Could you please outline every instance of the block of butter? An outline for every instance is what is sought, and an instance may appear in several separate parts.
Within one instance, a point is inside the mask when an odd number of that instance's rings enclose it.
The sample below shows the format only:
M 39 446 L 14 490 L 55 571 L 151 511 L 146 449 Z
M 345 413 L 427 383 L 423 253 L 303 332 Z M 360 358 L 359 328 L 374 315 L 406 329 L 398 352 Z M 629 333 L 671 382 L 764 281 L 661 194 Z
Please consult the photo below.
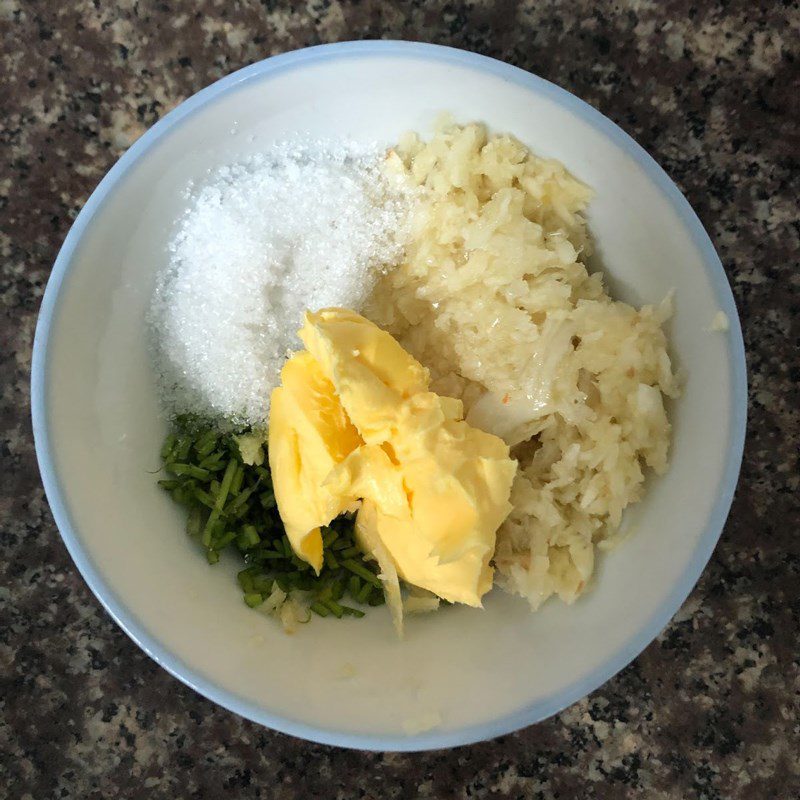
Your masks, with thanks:
M 516 467 L 503 440 L 464 423 L 462 402 L 430 392 L 428 371 L 398 344 L 392 336 L 353 311 L 333 308 L 307 314 L 300 336 L 307 349 L 289 358 L 282 371 L 282 385 L 272 393 L 269 430 L 269 459 L 278 508 L 294 551 L 318 571 L 322 565 L 321 528 L 341 513 L 357 511 L 356 534 L 367 551 L 378 542 L 402 579 L 449 601 L 478 606 L 492 584 L 491 558 L 494 552 L 496 531 L 511 509 L 509 495 Z

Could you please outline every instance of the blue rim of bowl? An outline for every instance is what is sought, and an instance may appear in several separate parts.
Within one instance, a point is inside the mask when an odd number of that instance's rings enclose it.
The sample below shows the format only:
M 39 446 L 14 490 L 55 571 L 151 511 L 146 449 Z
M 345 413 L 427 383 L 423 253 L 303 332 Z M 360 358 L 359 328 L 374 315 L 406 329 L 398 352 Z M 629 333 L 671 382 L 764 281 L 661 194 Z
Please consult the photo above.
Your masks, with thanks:
M 274 56 L 230 74 L 183 102 L 140 137 L 102 179 L 74 222 L 57 257 L 41 305 L 33 346 L 31 386 L 32 418 L 35 446 L 44 487 L 56 524 L 70 554 L 90 589 L 119 626 L 155 661 L 176 678 L 210 700 L 243 717 L 284 733 L 328 745 L 378 751 L 417 751 L 464 745 L 506 734 L 548 718 L 597 689 L 628 664 L 657 637 L 683 603 L 703 571 L 722 532 L 733 499 L 742 458 L 746 426 L 747 384 L 743 338 L 733 295 L 721 263 L 705 229 L 683 194 L 650 155 L 619 127 L 589 105 L 563 89 L 528 72 L 492 58 L 444 46 L 400 41 L 360 41 L 321 45 Z M 714 506 L 685 573 L 653 616 L 616 654 L 589 675 L 552 696 L 491 721 L 453 730 L 434 730 L 412 736 L 360 735 L 311 725 L 273 713 L 213 684 L 148 633 L 144 625 L 128 611 L 93 563 L 72 524 L 53 457 L 47 406 L 48 344 L 61 290 L 80 240 L 107 197 L 151 146 L 200 108 L 250 81 L 267 78 L 305 65 L 337 59 L 367 58 L 378 56 L 421 58 L 465 67 L 500 78 L 556 102 L 605 135 L 639 164 L 670 202 L 701 253 L 720 308 L 730 320 L 727 342 L 732 375 L 732 409 L 725 463 Z

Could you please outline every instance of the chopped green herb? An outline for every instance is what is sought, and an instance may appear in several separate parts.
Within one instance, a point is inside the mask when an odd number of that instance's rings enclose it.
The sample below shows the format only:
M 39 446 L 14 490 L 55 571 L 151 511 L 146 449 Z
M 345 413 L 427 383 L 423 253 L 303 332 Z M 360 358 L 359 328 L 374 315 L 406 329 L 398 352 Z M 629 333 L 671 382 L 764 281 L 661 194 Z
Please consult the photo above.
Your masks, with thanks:
M 214 540 L 214 548 L 217 550 L 221 550 L 229 544 L 236 539 L 237 535 L 234 531 L 228 531 L 218 538 Z
M 367 604 L 373 589 L 373 587 L 370 583 L 366 583 L 361 588 L 356 599 L 363 604 Z
M 345 591 L 345 584 L 343 580 L 336 580 L 331 586 L 331 598 L 337 601 L 341 599 L 344 595 Z
M 373 585 L 379 588 L 381 587 L 381 583 L 376 574 L 367 568 L 362 564 L 360 564 L 352 559 L 346 559 L 341 563 L 344 567 Z
M 331 547 L 338 537 L 339 535 L 337 531 L 331 528 L 327 527 L 323 529 L 322 537 L 323 539 L 323 547 L 327 548 Z
M 330 612 L 326 605 L 318 601 L 313 603 L 312 603 L 310 607 L 313 612 L 322 617 L 327 617 Z
M 262 458 L 258 464 L 244 463 L 236 436 L 219 432 L 196 418 L 187 417 L 176 421 L 176 429 L 167 436 L 161 449 L 161 457 L 168 477 L 158 481 L 159 485 L 187 509 L 186 532 L 202 544 L 205 557 L 212 564 L 218 563 L 222 549 L 233 548 L 245 562 L 245 568 L 238 572 L 237 578 L 245 603 L 252 608 L 260 605 L 276 586 L 286 593 L 303 592 L 312 611 L 319 616 L 363 618 L 365 611 L 340 603 L 346 593 L 354 602 L 373 606 L 383 602 L 380 581 L 355 540 L 353 515 L 343 515 L 322 528 L 324 554 L 322 568 L 319 575 L 293 551 L 278 513 L 267 458 Z
M 261 574 L 262 575 L 256 575 L 252 580 L 252 586 L 254 590 L 260 592 L 265 595 L 267 595 L 271 593 L 273 586 L 273 580 L 265 575 Z
M 245 505 L 251 494 L 255 491 L 255 487 L 250 487 L 239 492 L 237 496 L 231 502 L 226 510 L 228 514 L 234 513 L 240 508 Z M 244 470 L 242 470 L 242 474 L 244 474 Z
M 342 617 L 344 613 L 343 607 L 339 603 L 332 599 L 328 599 L 324 601 L 324 605 L 338 618 Z
M 217 436 L 213 430 L 208 430 L 197 438 L 194 443 L 194 449 L 200 459 L 202 459 L 209 455 L 216 447 L 217 441 Z
M 162 460 L 167 461 L 171 455 L 176 443 L 177 439 L 174 434 L 169 434 L 165 439 L 160 452 Z
M 194 491 L 194 495 L 201 503 L 209 508 L 213 509 L 215 505 L 215 498 L 207 492 L 199 487 L 195 487 Z
M 373 591 L 368 601 L 370 606 L 377 606 L 385 604 L 385 596 L 383 592 L 377 592 Z
M 240 492 L 244 477 L 244 468 L 240 466 L 236 468 L 237 470 L 231 483 L 230 494 L 234 496 L 238 496 Z
M 169 468 L 169 471 L 178 476 L 187 475 L 202 480 L 210 477 L 209 471 L 200 467 L 189 464 L 177 463 L 172 463 Z
M 185 461 L 189 454 L 192 444 L 192 438 L 187 435 L 180 435 L 172 449 L 171 455 L 175 461 Z
M 338 569 L 339 563 L 336 558 L 334 554 L 331 550 L 324 551 L 324 560 L 326 565 L 329 569 L 334 570 Z
M 261 604 L 265 600 L 261 593 L 255 592 L 249 592 L 244 594 L 244 601 L 249 607 L 254 608 Z
M 237 544 L 241 550 L 249 550 L 251 549 L 260 543 L 260 538 L 254 525 L 250 524 L 246 524 L 237 538 Z
M 241 571 L 237 574 L 237 580 L 244 593 L 250 592 L 253 590 L 254 580 L 254 568 L 250 567 Z
M 224 455 L 220 453 L 213 453 L 200 461 L 198 466 L 209 471 L 216 471 L 222 468 L 225 464 Z

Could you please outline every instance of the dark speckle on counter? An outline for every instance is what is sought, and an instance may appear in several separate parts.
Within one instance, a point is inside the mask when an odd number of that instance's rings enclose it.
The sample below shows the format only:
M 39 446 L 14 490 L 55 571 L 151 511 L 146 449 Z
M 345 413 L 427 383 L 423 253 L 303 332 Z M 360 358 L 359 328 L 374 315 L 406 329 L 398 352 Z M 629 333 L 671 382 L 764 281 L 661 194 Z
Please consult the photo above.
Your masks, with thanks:
M 797 213 L 800 179 L 800 10 L 797 2 L 731 0 L 580 0 L 469 2 L 354 0 L 310 2 L 93 0 L 0 0 L 0 143 L 0 476 L 0 796 L 30 800 L 49 798 L 371 798 L 676 798 L 782 800 L 800 796 L 799 544 L 800 408 L 800 230 Z M 697 587 L 660 637 L 609 683 L 545 723 L 476 746 L 414 755 L 358 753 L 310 744 L 250 724 L 204 699 L 162 671 L 121 632 L 87 589 L 59 538 L 41 488 L 29 420 L 29 372 L 35 320 L 48 274 L 70 224 L 100 178 L 139 135 L 178 103 L 221 76 L 269 55 L 325 41 L 386 38 L 434 41 L 491 55 L 534 72 L 587 100 L 637 139 L 679 184 L 708 230 L 731 281 L 743 322 L 750 381 L 749 429 L 740 484 L 721 542 Z

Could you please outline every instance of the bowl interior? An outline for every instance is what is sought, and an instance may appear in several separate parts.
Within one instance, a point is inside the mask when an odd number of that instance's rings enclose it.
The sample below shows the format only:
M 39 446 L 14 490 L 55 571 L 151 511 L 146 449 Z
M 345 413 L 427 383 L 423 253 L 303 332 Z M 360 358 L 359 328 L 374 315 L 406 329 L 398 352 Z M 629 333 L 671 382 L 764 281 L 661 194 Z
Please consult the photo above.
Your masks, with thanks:
M 458 743 L 497 734 L 548 715 L 596 687 L 643 648 L 677 608 L 707 560 L 727 512 L 740 446 L 742 404 L 738 323 L 725 279 L 698 224 L 657 169 L 608 122 L 558 89 L 494 62 L 437 48 L 387 46 L 331 48 L 256 65 L 193 99 L 140 140 L 93 196 L 62 252 L 47 299 L 37 342 L 39 365 L 37 441 L 48 493 L 63 535 L 88 581 L 115 617 L 160 663 L 213 699 L 269 726 L 321 741 L 378 748 L 415 748 Z M 385 608 L 359 621 L 316 620 L 292 636 L 242 604 L 231 560 L 211 569 L 182 531 L 183 517 L 154 482 L 163 430 L 146 344 L 144 317 L 157 271 L 163 266 L 174 221 L 184 208 L 187 181 L 202 182 L 211 168 L 241 158 L 275 139 L 298 133 L 392 142 L 408 128 L 428 132 L 439 111 L 451 111 L 458 121 L 484 120 L 495 130 L 512 132 L 539 153 L 557 158 L 596 191 L 589 216 L 599 255 L 617 295 L 636 303 L 657 302 L 674 287 L 677 312 L 671 325 L 672 349 L 689 378 L 684 397 L 673 407 L 674 445 L 670 473 L 651 483 L 646 499 L 627 514 L 635 536 L 600 561 L 596 584 L 570 609 L 554 601 L 533 615 L 523 600 L 494 591 L 482 612 L 458 607 L 410 621 L 405 642 L 396 640 Z M 442 720 L 434 730 L 409 738 L 406 725 L 432 713 Z M 720 308 L 731 317 L 731 333 L 709 333 L 710 322 Z

